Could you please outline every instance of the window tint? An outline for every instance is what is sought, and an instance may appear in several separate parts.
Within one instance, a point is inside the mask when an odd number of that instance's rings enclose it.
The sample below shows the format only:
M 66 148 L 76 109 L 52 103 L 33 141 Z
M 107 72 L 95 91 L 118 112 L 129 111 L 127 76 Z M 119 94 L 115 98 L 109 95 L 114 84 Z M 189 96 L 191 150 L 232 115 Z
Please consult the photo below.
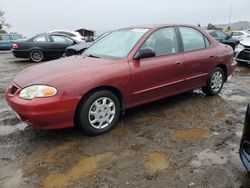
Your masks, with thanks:
M 37 43 L 47 42 L 47 37 L 45 35 L 41 35 L 37 37 L 37 39 L 36 37 L 34 41 Z
M 211 31 L 213 32 L 209 32 L 210 35 L 214 37 L 218 37 L 215 31 Z
M 70 39 L 66 37 L 62 36 L 52 35 L 51 37 L 54 43 L 61 44 L 73 44 L 74 43 L 73 40 Z
M 142 46 L 141 49 L 146 48 L 151 48 L 155 51 L 156 55 L 157 56 L 171 54 L 178 52 L 178 46 L 176 34 L 175 29 L 174 27 L 171 27 L 167 28 L 161 29 L 153 33 L 145 42 Z
M 222 38 L 226 38 L 227 36 L 224 32 L 220 31 L 216 31 L 216 32 L 218 36 L 218 37 Z
M 187 27 L 180 27 L 180 31 L 182 38 L 183 43 L 184 51 L 190 51 L 200 49 L 202 49 L 210 46 L 209 41 L 204 37 L 202 33 L 195 29 Z
M 235 36 L 239 36 L 244 34 L 240 32 L 233 32 L 234 33 L 231 35 Z
M 3 34 L 1 35 L 0 36 L 0 40 L 7 41 L 12 40 L 11 36 L 7 34 Z
M 234 32 L 233 31 L 232 36 L 237 36 L 237 34 L 238 33 Z

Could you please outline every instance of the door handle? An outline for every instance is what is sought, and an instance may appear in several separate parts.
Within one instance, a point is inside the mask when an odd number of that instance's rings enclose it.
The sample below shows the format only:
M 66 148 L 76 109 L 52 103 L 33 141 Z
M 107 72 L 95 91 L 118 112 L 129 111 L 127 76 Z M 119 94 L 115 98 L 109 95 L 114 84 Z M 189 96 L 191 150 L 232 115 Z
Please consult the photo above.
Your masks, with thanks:
M 177 66 L 183 65 L 182 64 L 182 62 L 180 61 L 178 61 L 174 64 Z
M 211 59 L 215 57 L 214 55 L 210 55 L 209 58 Z

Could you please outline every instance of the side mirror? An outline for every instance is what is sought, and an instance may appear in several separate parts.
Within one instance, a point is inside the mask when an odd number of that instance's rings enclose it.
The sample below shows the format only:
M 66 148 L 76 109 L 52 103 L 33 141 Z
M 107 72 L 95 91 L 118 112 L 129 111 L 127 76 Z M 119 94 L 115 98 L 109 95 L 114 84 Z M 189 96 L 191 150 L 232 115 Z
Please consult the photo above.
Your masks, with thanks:
M 142 48 L 144 49 L 140 49 L 136 54 L 134 57 L 134 59 L 140 59 L 152 57 L 156 56 L 156 55 L 155 51 L 151 48 Z

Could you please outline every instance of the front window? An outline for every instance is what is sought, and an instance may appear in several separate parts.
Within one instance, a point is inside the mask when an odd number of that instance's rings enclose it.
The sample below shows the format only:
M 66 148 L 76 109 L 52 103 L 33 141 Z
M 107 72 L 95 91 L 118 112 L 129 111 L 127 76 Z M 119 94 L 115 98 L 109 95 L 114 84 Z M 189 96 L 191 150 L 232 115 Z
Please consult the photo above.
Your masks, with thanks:
M 158 30 L 151 35 L 144 43 L 141 48 L 141 49 L 145 48 L 149 48 L 153 49 L 157 56 L 172 54 L 178 52 L 178 46 L 176 33 L 174 27 L 168 27 L 170 28 L 165 28 Z
M 84 52 L 83 55 L 88 56 L 93 56 L 103 58 L 114 59 L 118 59 L 126 57 L 141 38 L 148 30 L 149 29 L 123 29 L 121 30 L 113 31 L 102 38 L 100 39 Z

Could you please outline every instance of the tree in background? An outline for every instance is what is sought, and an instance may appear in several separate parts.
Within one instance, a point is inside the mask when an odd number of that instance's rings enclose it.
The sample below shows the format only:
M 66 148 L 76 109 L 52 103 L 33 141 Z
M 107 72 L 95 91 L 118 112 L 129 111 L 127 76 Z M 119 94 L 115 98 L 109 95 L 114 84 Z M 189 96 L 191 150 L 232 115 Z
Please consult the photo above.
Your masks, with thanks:
M 0 33 L 5 33 L 4 26 L 5 28 L 9 28 L 12 26 L 8 23 L 7 23 L 4 16 L 5 12 L 1 10 L 0 11 Z
M 209 23 L 207 27 L 207 30 L 223 30 L 223 29 L 216 26 L 210 23 Z

